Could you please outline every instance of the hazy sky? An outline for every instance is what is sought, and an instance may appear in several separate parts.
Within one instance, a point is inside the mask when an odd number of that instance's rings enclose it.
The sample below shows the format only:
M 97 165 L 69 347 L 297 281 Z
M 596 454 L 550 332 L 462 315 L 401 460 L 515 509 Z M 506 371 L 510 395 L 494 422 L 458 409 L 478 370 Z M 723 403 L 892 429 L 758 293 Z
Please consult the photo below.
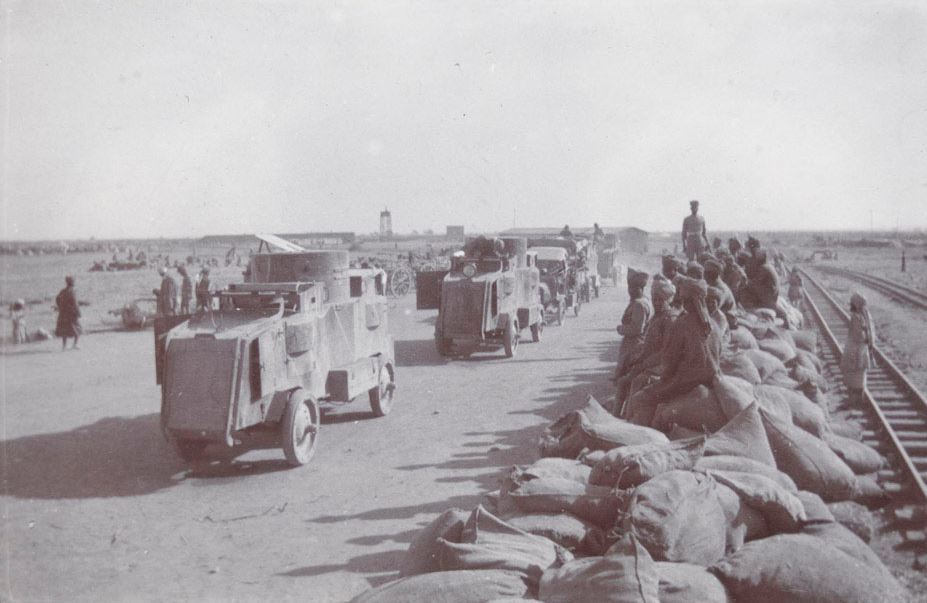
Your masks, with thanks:
M 369 1 L 363 2 L 2 0 L 2 238 L 141 237 L 265 231 L 376 230 L 379 210 L 388 205 L 398 232 L 463 224 L 472 229 L 502 229 L 513 225 L 635 225 L 649 230 L 678 229 L 691 198 L 700 198 L 710 229 L 869 228 L 927 227 L 927 3 L 808 1 L 665 2 Z

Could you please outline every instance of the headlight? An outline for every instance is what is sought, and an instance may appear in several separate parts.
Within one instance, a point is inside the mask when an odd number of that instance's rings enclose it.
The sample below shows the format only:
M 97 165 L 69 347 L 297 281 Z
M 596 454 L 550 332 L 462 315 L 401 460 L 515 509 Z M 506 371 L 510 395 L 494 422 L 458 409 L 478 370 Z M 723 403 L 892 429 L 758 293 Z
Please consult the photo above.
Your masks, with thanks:
M 468 263 L 463 267 L 462 271 L 465 276 L 469 278 L 476 274 L 476 266 L 472 263 Z

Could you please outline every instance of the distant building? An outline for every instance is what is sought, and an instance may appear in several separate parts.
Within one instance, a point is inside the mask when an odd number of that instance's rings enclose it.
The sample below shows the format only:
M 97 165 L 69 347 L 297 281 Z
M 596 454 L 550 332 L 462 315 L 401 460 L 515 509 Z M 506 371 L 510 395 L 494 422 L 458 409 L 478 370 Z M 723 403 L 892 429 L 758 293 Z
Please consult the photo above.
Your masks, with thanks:
M 461 240 L 465 239 L 465 230 L 464 226 L 450 225 L 446 225 L 446 237 L 450 239 Z
M 379 235 L 381 239 L 385 239 L 392 238 L 393 234 L 391 214 L 387 207 L 380 213 Z

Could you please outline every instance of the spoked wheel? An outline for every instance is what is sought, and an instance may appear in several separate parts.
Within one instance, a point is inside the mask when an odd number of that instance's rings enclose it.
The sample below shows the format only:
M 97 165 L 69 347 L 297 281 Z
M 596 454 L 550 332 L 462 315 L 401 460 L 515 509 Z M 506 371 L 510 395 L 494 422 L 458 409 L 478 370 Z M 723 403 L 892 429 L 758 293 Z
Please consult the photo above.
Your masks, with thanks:
M 536 343 L 542 341 L 543 325 L 543 321 L 540 320 L 536 323 L 530 326 L 532 341 Z
M 371 408 L 375 416 L 382 417 L 388 414 L 392 407 L 395 384 L 393 378 L 392 365 L 386 364 L 380 368 L 378 385 L 368 390 L 368 394 Z
M 291 466 L 296 466 L 307 464 L 314 454 L 320 426 L 320 414 L 318 404 L 313 398 L 307 397 L 302 389 L 295 389 L 291 393 L 286 406 L 281 424 L 281 433 L 282 447 L 287 460 Z
M 389 284 L 390 291 L 394 296 L 399 297 L 406 295 L 411 291 L 412 287 L 413 276 L 410 269 L 402 267 L 396 270 L 390 275 Z
M 172 444 L 177 454 L 186 462 L 193 462 L 202 459 L 208 442 L 198 440 L 176 439 L 172 439 Z
M 518 344 L 518 326 L 516 321 L 510 319 L 506 324 L 504 335 L 504 349 L 506 358 L 510 358 L 515 356 Z

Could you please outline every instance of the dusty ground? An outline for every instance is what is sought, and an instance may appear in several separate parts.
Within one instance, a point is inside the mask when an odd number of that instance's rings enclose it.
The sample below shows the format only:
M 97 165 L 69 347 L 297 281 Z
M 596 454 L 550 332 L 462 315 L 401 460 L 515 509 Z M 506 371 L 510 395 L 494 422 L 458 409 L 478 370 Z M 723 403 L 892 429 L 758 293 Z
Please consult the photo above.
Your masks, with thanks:
M 417 530 L 452 505 L 471 508 L 495 485 L 501 468 L 536 458 L 535 438 L 543 426 L 590 395 L 606 395 L 622 300 L 613 287 L 564 326 L 547 328 L 542 344 L 523 344 L 512 361 L 493 353 L 448 363 L 435 354 L 432 338 L 434 312 L 416 312 L 410 295 L 393 309 L 391 326 L 396 336 L 399 391 L 394 413 L 383 419 L 372 419 L 366 399 L 338 409 L 325 418 L 317 455 L 307 467 L 288 470 L 279 451 L 253 452 L 232 463 L 189 472 L 166 445 L 158 430 L 159 393 L 153 380 L 151 332 L 94 334 L 83 339 L 81 351 L 59 352 L 55 341 L 31 345 L 3 357 L 2 531 L 0 599 L 15 601 L 186 600 L 290 600 L 339 601 L 393 578 L 399 559 Z

